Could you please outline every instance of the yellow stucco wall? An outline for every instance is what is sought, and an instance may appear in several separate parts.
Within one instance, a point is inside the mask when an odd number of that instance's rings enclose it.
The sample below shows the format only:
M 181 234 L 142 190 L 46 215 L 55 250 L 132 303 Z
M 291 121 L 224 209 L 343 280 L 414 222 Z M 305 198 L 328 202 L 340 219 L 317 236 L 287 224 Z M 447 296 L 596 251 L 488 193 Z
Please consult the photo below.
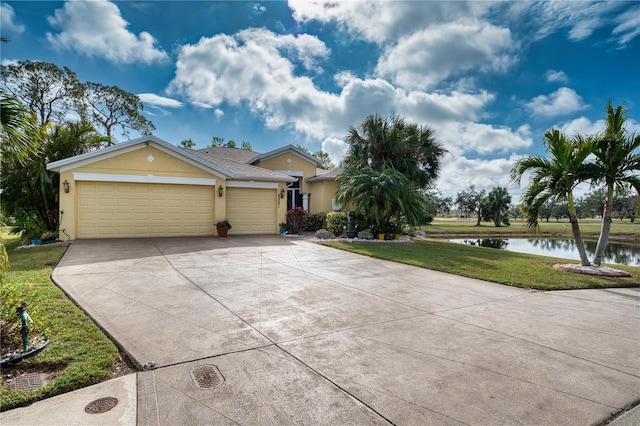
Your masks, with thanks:
M 159 177 L 202 178 L 217 180 L 216 187 L 222 185 L 226 193 L 226 185 L 223 177 L 210 173 L 162 151 L 152 145 L 98 161 L 60 173 L 60 240 L 76 239 L 77 219 L 77 183 L 74 179 L 73 173 L 84 173 L 130 175 L 146 176 L 150 174 Z M 226 206 L 225 197 L 218 197 L 216 188 L 215 193 L 214 222 L 225 218 Z M 65 193 L 63 189 L 63 183 L 66 179 L 70 185 L 70 193 Z M 149 155 L 153 156 L 153 160 L 149 161 Z
M 335 192 L 337 188 L 337 181 L 321 181 L 319 182 L 313 182 L 307 184 L 310 189 L 311 197 L 310 195 L 309 213 L 329 212 L 332 211 L 332 201 L 335 197 Z
M 145 175 L 150 174 L 166 176 L 197 178 L 221 178 L 218 176 L 214 176 L 210 173 L 162 151 L 151 145 L 139 149 L 110 158 L 99 161 L 86 166 L 76 168 L 73 172 L 92 173 L 102 173 L 136 175 Z M 154 158 L 152 161 L 147 160 L 150 155 Z

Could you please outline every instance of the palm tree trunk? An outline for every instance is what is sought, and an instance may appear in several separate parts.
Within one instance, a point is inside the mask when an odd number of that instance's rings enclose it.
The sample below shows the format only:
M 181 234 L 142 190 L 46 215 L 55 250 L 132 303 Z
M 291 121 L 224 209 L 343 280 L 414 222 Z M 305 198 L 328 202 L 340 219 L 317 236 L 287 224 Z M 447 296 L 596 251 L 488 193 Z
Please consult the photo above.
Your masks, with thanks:
M 611 215 L 613 200 L 613 184 L 607 184 L 607 191 L 605 199 L 603 216 L 602 220 L 601 229 L 595 252 L 595 256 L 593 262 L 596 266 L 600 266 L 603 258 L 604 252 L 608 243 L 608 238 L 612 221 Z
M 581 234 L 579 227 L 578 220 L 573 198 L 572 193 L 569 193 L 567 198 L 569 206 L 570 220 L 574 237 L 578 251 L 581 261 L 581 266 L 591 266 L 587 256 L 585 246 Z

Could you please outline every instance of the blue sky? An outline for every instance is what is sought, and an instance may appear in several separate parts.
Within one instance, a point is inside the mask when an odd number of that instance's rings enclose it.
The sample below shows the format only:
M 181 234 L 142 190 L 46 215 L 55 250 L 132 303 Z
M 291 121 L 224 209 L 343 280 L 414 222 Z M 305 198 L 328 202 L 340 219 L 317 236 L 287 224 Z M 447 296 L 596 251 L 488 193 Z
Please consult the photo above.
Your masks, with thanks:
M 526 155 L 543 154 L 542 136 L 548 128 L 557 127 L 569 133 L 591 134 L 603 130 L 606 100 L 628 108 L 628 131 L 640 132 L 640 1 L 591 2 L 585 1 L 506 2 L 370 1 L 269 1 L 265 2 L 173 1 L 10 1 L 1 3 L 1 34 L 12 41 L 0 45 L 3 65 L 18 60 L 40 60 L 71 68 L 81 80 L 118 86 L 141 97 L 145 107 L 144 114 L 156 125 L 155 135 L 173 144 L 190 137 L 200 148 L 210 144 L 212 136 L 250 142 L 255 151 L 265 152 L 287 144 L 301 144 L 313 151 L 325 149 L 337 163 L 345 153 L 344 136 L 349 125 L 358 125 L 368 114 L 400 114 L 408 120 L 435 127 L 440 142 L 448 149 L 437 185 L 442 194 L 453 196 L 473 183 L 482 190 L 505 185 L 517 202 L 521 189 L 511 186 L 507 175 L 514 162 Z

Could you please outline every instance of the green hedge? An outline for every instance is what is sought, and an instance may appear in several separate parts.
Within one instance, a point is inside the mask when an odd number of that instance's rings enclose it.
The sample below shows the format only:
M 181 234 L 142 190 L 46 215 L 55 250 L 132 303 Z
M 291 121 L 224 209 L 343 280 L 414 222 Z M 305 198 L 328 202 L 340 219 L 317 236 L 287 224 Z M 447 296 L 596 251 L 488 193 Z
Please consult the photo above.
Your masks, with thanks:
M 328 212 L 327 215 L 327 230 L 337 236 L 340 236 L 344 234 L 344 231 L 348 223 L 347 212 Z
M 304 231 L 316 231 L 320 229 L 326 229 L 327 225 L 327 212 L 322 212 L 320 213 L 316 213 L 308 215 L 306 219 L 304 227 Z

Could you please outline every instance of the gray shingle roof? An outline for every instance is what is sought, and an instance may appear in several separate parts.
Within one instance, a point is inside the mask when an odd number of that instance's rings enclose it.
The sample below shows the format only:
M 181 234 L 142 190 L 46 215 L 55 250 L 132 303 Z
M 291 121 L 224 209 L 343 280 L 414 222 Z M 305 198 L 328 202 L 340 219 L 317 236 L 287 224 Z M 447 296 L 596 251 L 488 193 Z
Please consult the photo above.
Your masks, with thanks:
M 273 171 L 228 158 L 235 155 L 227 151 L 226 156 L 219 156 L 218 148 L 209 148 L 202 150 L 188 150 L 189 152 L 206 161 L 229 172 L 231 179 L 267 181 L 279 181 L 294 182 L 295 178 Z M 255 152 L 240 149 L 228 148 L 223 149 L 239 151 L 247 151 L 256 154 Z M 237 155 L 237 158 L 241 158 L 241 155 Z
M 336 168 L 329 170 L 320 169 L 316 169 L 316 175 L 312 177 L 306 179 L 306 182 L 329 181 L 332 181 L 336 179 L 339 174 L 342 173 L 343 169 L 342 167 L 336 167 Z
M 262 154 L 249 150 L 245 149 L 232 148 L 224 147 L 208 147 L 202 149 L 192 150 L 198 152 L 199 152 L 220 158 L 223 158 L 239 162 L 244 163 L 250 164 L 254 158 Z

